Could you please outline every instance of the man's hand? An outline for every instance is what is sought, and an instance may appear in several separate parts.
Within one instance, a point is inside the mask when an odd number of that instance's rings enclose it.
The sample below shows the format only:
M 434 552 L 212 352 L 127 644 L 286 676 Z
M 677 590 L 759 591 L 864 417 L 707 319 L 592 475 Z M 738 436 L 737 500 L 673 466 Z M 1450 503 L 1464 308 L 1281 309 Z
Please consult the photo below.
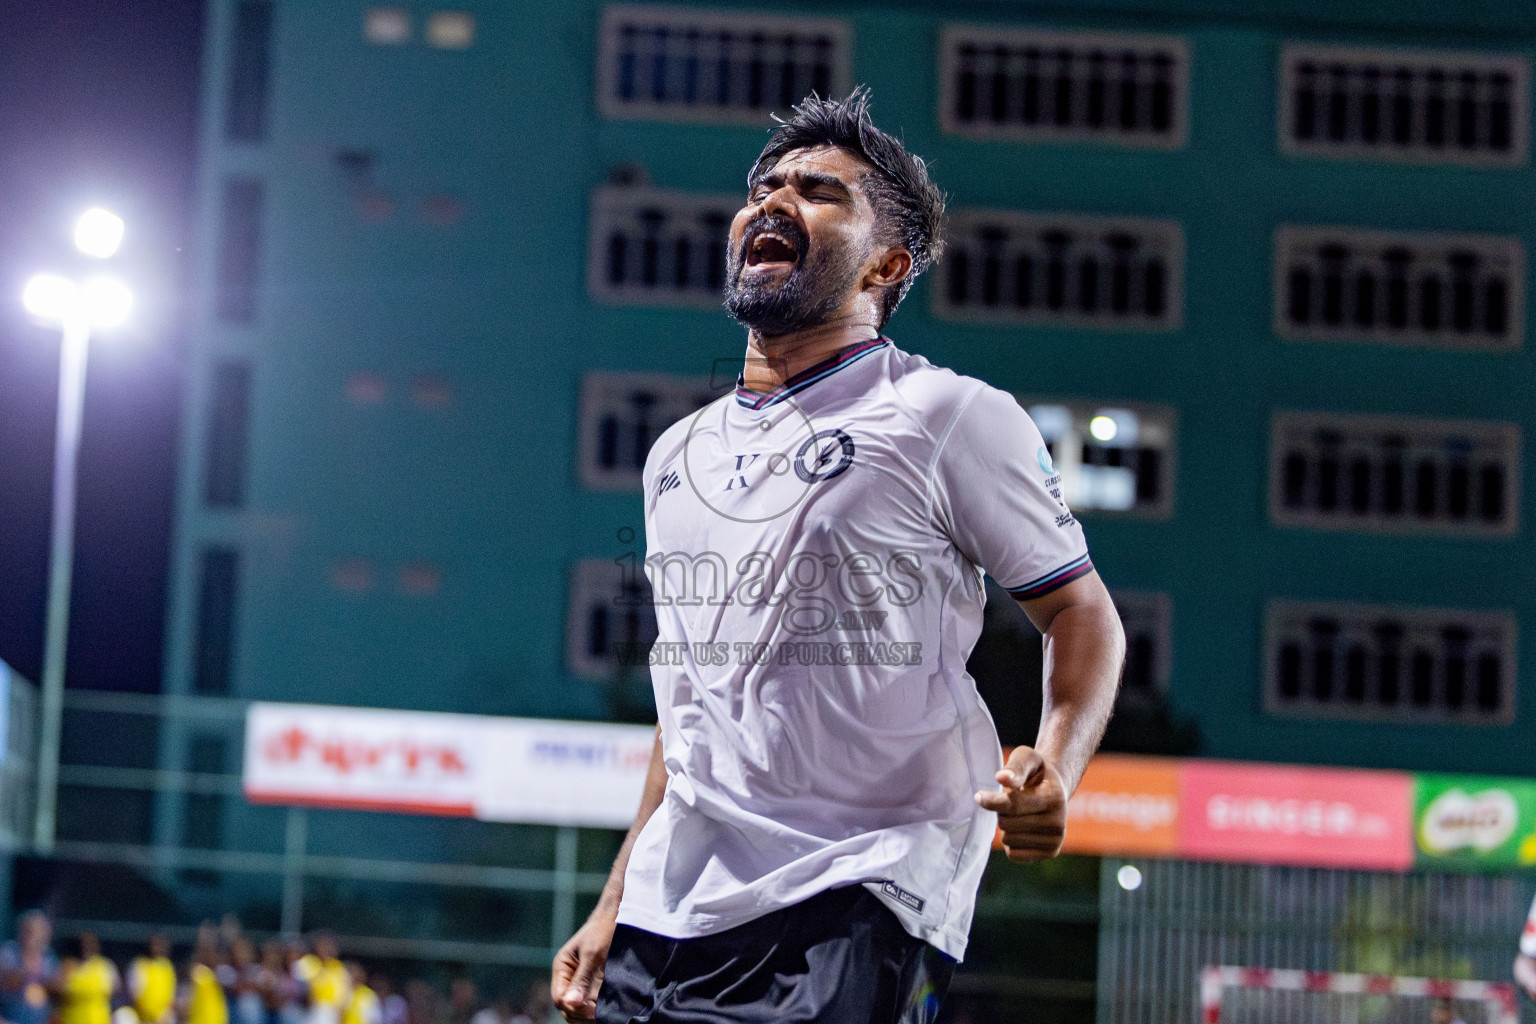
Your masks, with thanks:
M 983 791 L 975 794 L 976 803 L 983 808 L 997 812 L 1005 849 L 1010 860 L 1018 862 L 1032 862 L 1055 857 L 1060 851 L 1065 834 L 1067 799 L 1066 787 L 1058 770 L 1031 747 L 1021 746 L 1013 749 L 1006 766 L 995 775 L 1001 787 L 998 791 Z
M 558 952 L 553 962 L 551 989 L 554 1004 L 570 1024 L 589 1024 L 595 1020 L 597 996 L 602 982 L 607 958 L 615 928 L 614 917 L 598 909 Z
M 1531 1000 L 1536 1000 L 1536 958 L 1521 954 L 1516 957 L 1513 966 L 1514 979 Z

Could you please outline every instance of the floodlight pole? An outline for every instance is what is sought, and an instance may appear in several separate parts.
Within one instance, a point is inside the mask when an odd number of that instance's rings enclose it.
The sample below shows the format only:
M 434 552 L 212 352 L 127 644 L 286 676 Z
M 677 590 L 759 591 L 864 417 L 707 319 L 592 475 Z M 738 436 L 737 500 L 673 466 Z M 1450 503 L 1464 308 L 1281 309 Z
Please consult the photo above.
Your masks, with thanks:
M 47 855 L 53 851 L 56 829 L 58 780 L 73 558 L 77 463 L 80 444 L 87 357 L 90 337 L 90 323 L 82 311 L 72 310 L 63 320 L 52 507 L 50 570 L 42 680 L 36 799 L 33 840 L 36 853 Z

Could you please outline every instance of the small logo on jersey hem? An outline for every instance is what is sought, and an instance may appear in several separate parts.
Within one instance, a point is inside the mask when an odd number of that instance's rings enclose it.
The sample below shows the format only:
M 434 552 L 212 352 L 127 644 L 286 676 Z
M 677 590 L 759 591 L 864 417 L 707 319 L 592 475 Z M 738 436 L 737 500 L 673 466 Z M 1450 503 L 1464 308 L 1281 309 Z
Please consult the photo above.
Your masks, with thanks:
M 915 912 L 921 913 L 926 904 L 926 900 L 906 890 L 890 880 L 885 880 L 881 886 L 881 891 Z

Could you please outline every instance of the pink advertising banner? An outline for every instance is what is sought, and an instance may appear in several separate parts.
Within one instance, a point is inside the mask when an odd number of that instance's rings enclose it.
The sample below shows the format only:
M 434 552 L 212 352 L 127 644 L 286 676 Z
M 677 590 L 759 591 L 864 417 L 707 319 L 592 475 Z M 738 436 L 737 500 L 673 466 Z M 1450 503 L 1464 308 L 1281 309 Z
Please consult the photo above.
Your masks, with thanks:
M 1314 768 L 1195 760 L 1184 762 L 1181 790 L 1182 819 L 1179 853 L 1195 859 L 1392 870 L 1405 870 L 1413 864 L 1412 824 L 1414 795 L 1413 778 L 1409 773 Z

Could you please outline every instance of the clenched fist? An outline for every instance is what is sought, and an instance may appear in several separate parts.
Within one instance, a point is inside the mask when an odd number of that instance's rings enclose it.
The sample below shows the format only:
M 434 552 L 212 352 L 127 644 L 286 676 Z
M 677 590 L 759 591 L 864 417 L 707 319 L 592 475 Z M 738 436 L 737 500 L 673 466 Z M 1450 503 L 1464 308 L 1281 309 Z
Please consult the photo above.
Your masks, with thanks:
M 980 807 L 997 812 L 1005 849 L 1010 860 L 1018 862 L 1032 862 L 1055 857 L 1060 851 L 1065 833 L 1067 813 L 1067 792 L 1063 779 L 1057 769 L 1032 748 L 1022 745 L 1012 751 L 1004 768 L 996 774 L 999 790 L 977 792 L 974 798 Z
M 608 953 L 615 929 L 614 916 L 595 910 L 591 917 L 558 952 L 553 963 L 551 986 L 553 1002 L 569 1024 L 586 1024 L 595 1020 L 597 997 L 602 981 Z

